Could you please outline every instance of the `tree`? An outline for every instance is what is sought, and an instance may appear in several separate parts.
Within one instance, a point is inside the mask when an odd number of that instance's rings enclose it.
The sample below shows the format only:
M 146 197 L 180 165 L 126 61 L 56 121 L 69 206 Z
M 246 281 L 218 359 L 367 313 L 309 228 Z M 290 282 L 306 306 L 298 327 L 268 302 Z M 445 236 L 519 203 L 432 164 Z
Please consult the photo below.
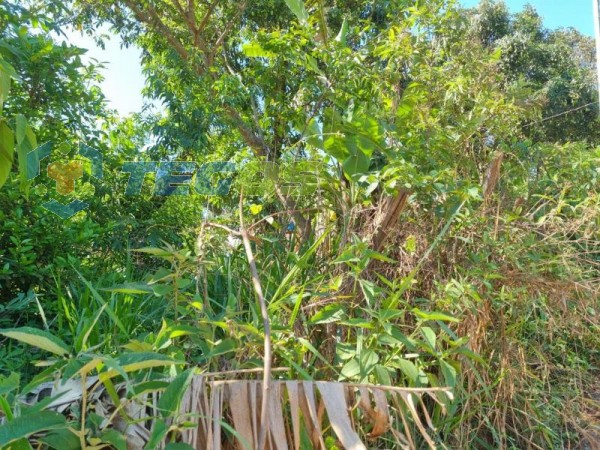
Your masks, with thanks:
M 503 1 L 485 0 L 470 13 L 476 35 L 486 47 L 498 50 L 501 54 L 502 70 L 507 79 L 506 83 L 514 88 L 516 93 L 520 91 L 521 101 L 527 104 L 541 106 L 538 118 L 531 124 L 525 123 L 524 133 L 535 142 L 554 142 L 585 141 L 596 144 L 600 138 L 597 122 L 598 109 L 595 81 L 595 53 L 593 39 L 584 35 L 573 29 L 548 30 L 543 25 L 541 18 L 532 6 L 528 6 L 519 13 L 511 14 Z

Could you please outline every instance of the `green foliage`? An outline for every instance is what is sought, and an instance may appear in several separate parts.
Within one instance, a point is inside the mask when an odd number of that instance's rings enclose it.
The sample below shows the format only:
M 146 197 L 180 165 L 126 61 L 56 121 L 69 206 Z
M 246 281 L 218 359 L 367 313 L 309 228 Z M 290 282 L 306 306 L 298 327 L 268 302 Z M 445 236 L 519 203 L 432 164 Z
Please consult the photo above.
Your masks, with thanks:
M 543 121 L 538 118 L 533 124 L 525 123 L 524 133 L 535 141 L 552 142 L 586 141 L 593 144 L 598 142 L 597 122 L 598 110 L 595 82 L 595 52 L 593 39 L 571 29 L 548 30 L 544 27 L 540 16 L 530 5 L 517 14 L 511 14 L 503 1 L 484 0 L 474 12 L 473 21 L 475 34 L 487 46 L 499 52 L 501 70 L 506 76 L 506 82 L 519 101 L 540 105 L 541 118 L 559 116 L 550 121 Z
M 594 100 L 591 41 L 572 30 L 546 30 L 533 8 L 511 15 L 502 3 L 487 1 L 467 12 L 446 1 L 404 2 L 261 0 L 240 7 L 238 2 L 199 3 L 189 12 L 183 2 L 79 1 L 67 12 L 56 3 L 40 10 L 7 2 L 1 3 L 0 98 L 3 108 L 0 124 L 0 310 L 0 444 L 26 449 L 30 445 L 61 449 L 108 446 L 126 448 L 125 436 L 80 402 L 60 422 L 49 399 L 22 403 L 42 383 L 57 380 L 83 386 L 91 379 L 104 390 L 117 415 L 148 393 L 161 392 L 146 448 L 185 448 L 176 441 L 179 431 L 192 425 L 177 412 L 195 369 L 245 376 L 263 367 L 265 333 L 245 252 L 235 234 L 244 219 L 268 306 L 276 376 L 424 388 L 451 387 L 454 394 L 440 397 L 430 411 L 438 444 L 451 448 L 564 448 L 583 444 L 597 410 L 583 399 L 597 395 L 594 381 L 598 365 L 600 213 L 596 107 L 573 110 Z M 147 96 L 163 101 L 166 112 L 118 118 L 105 108 L 98 86 L 100 66 L 82 63 L 83 49 L 57 43 L 51 32 L 69 22 L 98 38 L 99 24 L 109 23 L 125 42 L 142 47 Z M 49 159 L 61 161 L 81 135 L 104 154 L 104 180 L 77 180 L 77 195 L 91 206 L 65 223 L 41 207 L 52 185 L 43 173 L 32 185 L 24 181 L 22 160 L 39 142 L 55 141 L 60 151 Z M 227 197 L 185 196 L 156 197 L 148 181 L 138 196 L 126 196 L 122 163 L 133 160 L 231 161 L 240 167 Z M 401 425 L 373 441 L 374 448 L 391 448 Z M 304 172 L 316 160 L 320 168 L 309 175 Z

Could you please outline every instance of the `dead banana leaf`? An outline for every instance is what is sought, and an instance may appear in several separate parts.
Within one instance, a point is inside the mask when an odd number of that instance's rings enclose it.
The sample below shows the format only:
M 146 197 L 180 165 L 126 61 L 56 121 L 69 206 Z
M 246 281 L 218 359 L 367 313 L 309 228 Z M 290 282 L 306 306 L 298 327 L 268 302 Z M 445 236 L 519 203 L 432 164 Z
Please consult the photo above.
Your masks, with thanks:
M 365 441 L 369 440 L 371 446 L 377 445 L 377 439 L 386 436 L 386 449 L 394 439 L 393 448 L 411 450 L 426 443 L 432 449 L 436 448 L 434 426 L 431 419 L 431 409 L 436 407 L 439 413 L 445 414 L 445 405 L 452 395 L 447 388 L 426 388 L 420 389 L 320 381 L 273 380 L 270 386 L 269 397 L 268 434 L 264 450 L 300 450 L 302 440 L 309 440 L 312 449 L 327 450 L 325 439 L 335 439 L 337 447 L 349 450 L 367 450 Z M 255 380 L 216 380 L 210 376 L 194 376 L 181 402 L 178 417 L 169 418 L 167 425 L 173 430 L 179 429 L 180 434 L 176 441 L 186 443 L 199 450 L 257 450 L 257 442 L 260 429 L 260 406 L 262 402 L 262 382 Z M 121 407 L 116 409 L 103 387 L 92 390 L 88 384 L 88 404 L 99 416 L 104 417 L 106 425 L 119 431 L 126 437 L 129 450 L 142 450 L 146 445 L 153 429 L 156 418 L 161 417 L 157 406 L 161 391 L 149 392 L 126 399 L 124 386 L 117 386 L 121 400 Z M 49 384 L 33 395 L 46 396 L 54 392 L 60 394 L 52 407 L 67 414 L 71 408 L 81 403 L 83 390 L 73 385 L 56 386 Z M 163 442 L 157 447 L 161 449 L 169 442 Z
M 302 433 L 310 439 L 315 450 L 326 450 L 325 436 L 336 438 L 338 447 L 350 450 L 367 450 L 364 438 L 375 440 L 387 433 L 387 439 L 396 439 L 395 448 L 409 449 L 416 448 L 416 443 L 425 441 L 431 449 L 437 448 L 433 437 L 435 433 L 428 409 L 437 404 L 443 405 L 445 400 L 452 397 L 450 391 L 444 388 L 415 389 L 318 381 L 284 381 L 274 380 L 269 395 L 269 434 L 266 441 L 266 450 L 299 450 Z M 182 442 L 187 443 L 200 450 L 256 450 L 257 435 L 261 427 L 259 409 L 262 393 L 261 382 L 254 380 L 212 380 L 197 376 L 186 394 L 180 413 L 189 420 L 198 420 L 198 429 L 184 429 L 181 434 Z M 424 399 L 428 397 L 435 399 L 425 404 Z M 203 386 L 204 392 L 197 391 L 197 386 Z M 352 401 L 357 395 L 359 399 L 356 405 Z M 222 431 L 234 429 L 233 433 Z

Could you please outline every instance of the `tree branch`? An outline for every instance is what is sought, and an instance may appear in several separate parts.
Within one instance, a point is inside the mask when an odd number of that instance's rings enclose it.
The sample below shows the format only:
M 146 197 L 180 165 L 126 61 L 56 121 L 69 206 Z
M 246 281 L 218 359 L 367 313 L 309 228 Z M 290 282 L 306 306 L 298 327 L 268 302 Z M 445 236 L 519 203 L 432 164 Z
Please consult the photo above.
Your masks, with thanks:
M 157 13 L 152 7 L 148 6 L 148 12 L 144 12 L 133 0 L 125 0 L 125 4 L 129 7 L 139 21 L 148 25 L 156 27 L 161 34 L 166 38 L 169 43 L 185 61 L 189 59 L 189 54 L 181 42 L 171 33 L 169 29 L 162 21 Z
M 248 232 L 244 226 L 243 219 L 243 194 L 241 194 L 239 208 L 240 231 L 251 272 L 253 286 L 259 302 L 263 322 L 264 332 L 264 365 L 260 422 L 260 427 L 257 450 L 264 450 L 269 429 L 268 411 L 269 405 L 272 361 L 270 324 L 267 306 L 264 297 L 255 260 L 253 255 Z

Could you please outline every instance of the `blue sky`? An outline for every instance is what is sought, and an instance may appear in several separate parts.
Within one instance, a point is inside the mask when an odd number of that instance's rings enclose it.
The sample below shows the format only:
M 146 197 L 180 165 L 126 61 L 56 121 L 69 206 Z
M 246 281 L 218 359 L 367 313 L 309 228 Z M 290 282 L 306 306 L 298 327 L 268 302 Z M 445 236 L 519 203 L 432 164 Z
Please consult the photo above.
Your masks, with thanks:
M 520 10 L 527 4 L 532 4 L 544 20 L 544 24 L 547 28 L 574 27 L 584 34 L 593 35 L 594 31 L 592 1 L 593 0 L 504 0 L 512 12 L 516 12 Z M 468 7 L 476 6 L 479 2 L 478 0 L 459 0 L 459 2 Z
M 116 109 L 121 116 L 140 111 L 144 102 L 141 93 L 144 83 L 144 78 L 141 71 L 139 48 L 121 48 L 119 38 L 115 36 L 105 44 L 107 49 L 103 50 L 96 46 L 92 39 L 75 32 L 69 32 L 68 41 L 81 47 L 89 49 L 86 56 L 105 63 L 106 68 L 102 72 L 105 78 L 101 86 L 111 108 Z M 515 12 L 520 10 L 528 3 L 534 6 L 543 18 L 545 26 L 549 28 L 568 27 L 573 27 L 586 34 L 593 35 L 593 25 L 592 0 L 505 0 L 511 11 Z M 470 7 L 478 4 L 479 0 L 459 0 L 464 5 Z

